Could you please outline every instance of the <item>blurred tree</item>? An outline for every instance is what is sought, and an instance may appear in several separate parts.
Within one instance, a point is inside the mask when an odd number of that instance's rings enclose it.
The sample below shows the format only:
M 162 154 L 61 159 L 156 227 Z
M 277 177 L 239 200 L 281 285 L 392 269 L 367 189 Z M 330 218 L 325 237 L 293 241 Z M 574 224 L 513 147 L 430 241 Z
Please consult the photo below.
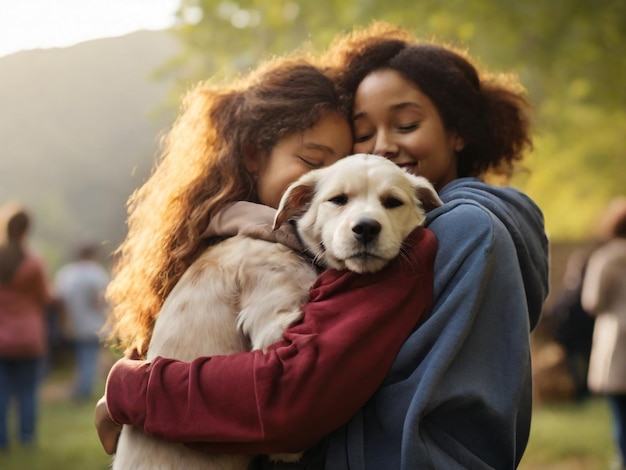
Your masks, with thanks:
M 513 181 L 539 202 L 545 213 L 548 230 L 556 238 L 584 238 L 588 233 L 596 214 L 612 196 L 625 193 L 626 173 L 621 162 L 621 145 L 626 128 L 626 3 L 622 0 L 531 0 L 524 2 L 513 0 L 425 0 L 410 3 L 405 0 L 318 0 L 314 2 L 290 0 L 181 0 L 175 32 L 184 43 L 185 53 L 163 70 L 183 67 L 181 86 L 213 76 L 226 78 L 255 66 L 263 58 L 293 50 L 304 45 L 315 50 L 325 47 L 337 32 L 368 24 L 374 20 L 384 20 L 408 28 L 424 39 L 434 39 L 467 49 L 482 65 L 493 71 L 514 71 L 520 76 L 536 109 L 536 148 L 526 165 L 528 171 Z M 562 209 L 576 207 L 568 213 Z

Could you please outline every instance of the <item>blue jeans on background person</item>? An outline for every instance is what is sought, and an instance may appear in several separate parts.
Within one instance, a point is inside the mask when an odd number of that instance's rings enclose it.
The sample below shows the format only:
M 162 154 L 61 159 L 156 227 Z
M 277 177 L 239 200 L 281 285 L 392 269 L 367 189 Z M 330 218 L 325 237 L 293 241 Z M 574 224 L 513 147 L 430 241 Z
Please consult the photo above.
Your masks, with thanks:
M 18 439 L 23 444 L 30 444 L 34 442 L 38 409 L 38 392 L 40 365 L 40 358 L 16 359 L 0 358 L 0 450 L 9 448 L 9 433 L 8 424 L 10 407 L 13 402 L 17 402 L 18 420 Z
M 609 394 L 607 397 L 610 408 L 613 421 L 613 426 L 615 439 L 621 459 L 622 468 L 626 467 L 626 394 Z
M 73 398 L 77 400 L 82 400 L 91 399 L 97 376 L 99 364 L 100 350 L 100 344 L 98 339 L 75 340 L 74 347 L 76 366 L 76 373 L 73 394 Z

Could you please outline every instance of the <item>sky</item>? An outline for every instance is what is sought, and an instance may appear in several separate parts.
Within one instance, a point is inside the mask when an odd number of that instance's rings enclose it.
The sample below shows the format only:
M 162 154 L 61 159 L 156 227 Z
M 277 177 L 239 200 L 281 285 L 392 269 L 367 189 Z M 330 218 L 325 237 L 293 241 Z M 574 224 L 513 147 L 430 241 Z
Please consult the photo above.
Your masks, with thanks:
M 70 46 L 82 42 L 99 38 L 120 36 L 139 30 L 163 30 L 173 25 L 175 12 L 181 0 L 0 0 L 0 57 L 22 50 Z

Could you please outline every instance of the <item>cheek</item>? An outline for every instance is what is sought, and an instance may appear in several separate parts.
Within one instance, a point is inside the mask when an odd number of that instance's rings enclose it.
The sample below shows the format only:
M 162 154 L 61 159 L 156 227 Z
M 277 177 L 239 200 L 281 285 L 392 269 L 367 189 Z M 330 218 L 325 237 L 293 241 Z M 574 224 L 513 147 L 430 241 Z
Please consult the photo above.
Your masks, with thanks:
M 421 161 L 427 160 L 436 153 L 436 146 L 434 141 L 427 136 L 412 136 L 414 137 L 407 136 L 403 146 L 416 160 Z
M 398 232 L 400 240 L 404 240 L 417 226 L 421 225 L 425 217 L 424 212 L 416 206 L 412 205 L 405 205 L 402 211 L 393 212 L 390 221 L 392 225 Z
M 256 181 L 256 185 L 255 189 L 258 200 L 261 204 L 269 205 L 268 187 L 268 183 L 266 177 L 260 176 Z
M 341 136 L 336 139 L 337 145 L 336 144 L 337 149 L 336 153 L 337 157 L 335 161 L 338 160 L 344 156 L 352 154 L 353 144 L 354 146 L 351 127 L 347 126 L 342 132 Z
M 369 142 L 355 142 L 353 146 L 353 153 L 372 153 L 373 149 L 373 143 Z
M 316 223 L 316 228 L 322 239 L 327 245 L 332 243 L 332 241 L 335 237 L 337 232 L 345 218 L 341 216 L 342 212 L 340 207 L 330 204 L 324 204 L 319 207 Z
M 306 246 L 308 246 L 313 253 L 317 253 L 320 249 L 320 245 L 324 240 L 324 233 L 325 225 L 322 220 L 324 216 L 320 214 L 320 208 L 316 201 L 314 200 L 304 214 L 300 218 L 297 225 L 300 236 Z
M 280 177 L 273 179 L 272 184 L 268 189 L 268 193 L 270 191 L 279 202 L 282 196 L 289 186 L 296 181 L 307 172 L 306 169 L 295 169 L 288 172 L 286 172 Z
M 358 204 L 351 203 L 345 206 L 333 206 L 327 213 L 321 229 L 327 246 L 333 246 L 336 251 L 340 253 L 347 249 L 349 250 L 354 244 L 353 227 L 362 216 L 368 213 L 368 209 Z

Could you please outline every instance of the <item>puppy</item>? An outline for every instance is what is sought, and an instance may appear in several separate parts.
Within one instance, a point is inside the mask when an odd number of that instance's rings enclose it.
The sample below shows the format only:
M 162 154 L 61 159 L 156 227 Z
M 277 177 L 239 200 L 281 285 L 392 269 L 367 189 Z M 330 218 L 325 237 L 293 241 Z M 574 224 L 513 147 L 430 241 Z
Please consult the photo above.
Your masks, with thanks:
M 350 270 L 358 273 L 373 272 L 380 270 L 399 253 L 404 239 L 425 220 L 425 211 L 440 206 L 442 202 L 431 184 L 424 178 L 407 173 L 385 158 L 373 155 L 357 154 L 340 160 L 330 167 L 307 173 L 288 188 L 281 201 L 275 222 L 275 229 L 288 220 L 293 220 L 302 243 L 319 264 L 339 270 Z
M 158 315 L 148 353 L 148 360 L 161 356 L 190 361 L 197 357 L 232 353 L 252 349 L 264 349 L 282 338 L 283 330 L 301 318 L 301 307 L 307 301 L 309 289 L 317 276 L 317 270 L 310 260 L 284 245 L 242 235 L 238 235 L 209 248 L 191 265 L 171 292 Z M 344 158 L 330 167 L 309 172 L 290 186 L 283 196 L 274 221 L 274 230 L 290 222 L 304 246 L 317 264 L 325 267 L 362 273 L 380 270 L 401 252 L 403 240 L 425 220 L 425 211 L 442 204 L 433 187 L 426 179 L 409 174 L 383 157 L 361 154 Z M 170 469 L 200 469 L 245 470 L 250 462 L 250 456 L 201 454 L 182 445 L 161 440 L 130 426 L 124 426 L 113 463 L 113 470 Z M 299 454 L 282 454 L 274 458 L 282 460 L 298 460 Z

